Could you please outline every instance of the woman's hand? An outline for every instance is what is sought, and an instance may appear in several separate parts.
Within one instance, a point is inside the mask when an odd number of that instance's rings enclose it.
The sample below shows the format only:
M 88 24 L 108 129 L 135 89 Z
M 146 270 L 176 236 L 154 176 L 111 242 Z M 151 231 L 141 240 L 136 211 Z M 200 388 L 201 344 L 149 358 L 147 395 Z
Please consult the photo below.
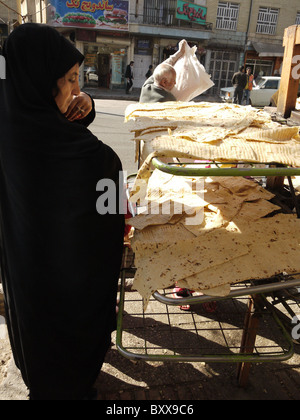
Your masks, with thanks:
M 92 100 L 89 95 L 83 92 L 82 92 L 77 96 L 75 96 L 69 107 L 67 113 L 66 111 L 65 117 L 71 122 L 76 120 L 85 118 L 92 110 L 93 106 L 92 105 Z

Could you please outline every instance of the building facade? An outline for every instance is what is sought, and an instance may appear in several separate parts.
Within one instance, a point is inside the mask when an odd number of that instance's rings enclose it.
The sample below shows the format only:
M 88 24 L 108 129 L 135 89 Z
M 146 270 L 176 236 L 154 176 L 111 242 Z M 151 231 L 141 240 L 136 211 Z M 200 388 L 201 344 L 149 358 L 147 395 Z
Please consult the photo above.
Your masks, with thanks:
M 19 5 L 20 3 L 20 8 L 23 21 L 24 22 L 46 23 L 47 19 L 47 12 L 48 4 L 49 4 L 48 0 L 18 0 Z
M 18 25 L 22 23 L 20 5 L 20 1 L 16 0 L 2 0 L 2 3 L 0 3 L 0 52 L 2 47 L 5 40 L 10 32 Z
M 30 21 L 47 23 L 55 27 L 73 42 L 86 58 L 81 77 L 81 84 L 106 88 L 124 88 L 125 81 L 124 77 L 126 66 L 130 61 L 134 61 L 134 87 L 140 88 L 145 80 L 145 75 L 150 65 L 156 66 L 170 55 L 176 51 L 179 41 L 185 38 L 191 46 L 197 45 L 197 56 L 211 76 L 215 84 L 214 93 L 219 93 L 220 88 L 230 86 L 233 74 L 242 63 L 251 67 L 254 75 L 280 75 L 283 56 L 282 41 L 285 27 L 300 23 L 300 0 L 237 0 L 233 1 L 203 0 L 186 1 L 182 0 L 96 0 L 89 1 L 77 0 L 20 0 L 12 2 L 17 10 L 21 10 L 24 22 Z
M 135 59 L 138 68 L 143 67 L 138 64 L 146 60 L 139 56 L 138 43 L 140 39 L 147 41 L 150 48 L 148 62 L 151 55 L 154 66 L 166 57 L 166 50 L 174 51 L 179 40 L 184 38 L 191 43 L 198 45 L 198 57 L 205 67 L 215 84 L 214 93 L 219 93 L 221 87 L 231 86 L 232 76 L 240 65 L 251 66 L 254 76 L 265 75 L 280 75 L 284 51 L 282 46 L 284 31 L 286 27 L 300 23 L 300 0 L 239 0 L 231 1 L 209 0 L 195 0 L 191 2 L 172 0 L 144 0 L 135 2 L 135 9 L 131 11 L 130 22 L 130 31 L 135 40 Z M 201 19 L 197 19 L 201 12 L 196 15 L 195 11 L 202 11 Z M 182 14 L 177 13 L 180 9 Z
M 132 38 L 129 31 L 130 9 L 130 0 L 113 0 L 91 1 L 90 2 L 78 0 L 50 0 L 47 6 L 47 23 L 51 25 L 68 37 L 85 56 L 85 60 L 84 67 L 81 74 L 81 85 L 102 88 L 123 89 L 125 84 L 125 72 L 127 64 L 133 55 L 132 48 Z

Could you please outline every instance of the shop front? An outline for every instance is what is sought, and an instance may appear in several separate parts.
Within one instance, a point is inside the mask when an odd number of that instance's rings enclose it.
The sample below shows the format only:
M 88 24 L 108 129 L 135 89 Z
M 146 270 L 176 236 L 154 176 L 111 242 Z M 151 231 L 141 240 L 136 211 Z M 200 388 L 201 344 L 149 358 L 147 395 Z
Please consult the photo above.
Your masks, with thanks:
M 155 38 L 145 37 L 135 37 L 133 43 L 134 41 L 134 88 L 141 88 L 147 78 L 146 75 L 148 71 L 150 66 L 156 67 L 158 63 L 158 59 L 155 59 L 156 42 Z
M 85 86 L 109 89 L 124 88 L 125 84 L 125 80 L 124 76 L 127 63 L 130 46 L 129 29 L 129 0 L 86 1 L 78 0 L 50 0 L 51 5 L 48 9 L 48 24 L 55 27 L 66 36 L 73 39 L 76 46 L 85 56 L 85 62 L 80 77 L 80 84 Z
M 256 42 L 252 42 L 252 49 L 247 51 L 245 55 L 245 65 L 252 68 L 252 73 L 254 74 L 255 78 L 261 76 L 279 76 L 281 73 L 281 68 L 283 60 L 284 50 L 282 46 L 276 44 Z
M 94 39 L 88 41 L 82 32 L 78 30 L 77 32 L 76 39 L 79 47 L 85 56 L 84 67 L 84 85 L 90 87 L 94 87 L 106 89 L 123 89 L 125 85 L 125 72 L 129 54 L 130 45 L 130 41 L 129 37 L 116 37 L 108 36 L 102 33 L 98 33 Z
M 181 39 L 152 37 L 143 36 L 137 36 L 133 38 L 134 50 L 134 88 L 141 88 L 146 80 L 146 75 L 151 65 L 154 69 L 161 63 L 177 52 Z M 188 36 L 186 38 L 190 47 L 197 46 L 197 50 L 196 55 L 202 63 L 205 51 L 205 49 L 201 46 L 202 42 L 189 41 Z
M 214 94 L 218 95 L 221 89 L 225 87 L 232 87 L 232 78 L 234 74 L 237 70 L 241 59 L 241 52 L 239 48 L 233 49 L 221 49 L 213 48 L 208 50 L 206 56 L 205 68 L 210 75 L 214 85 L 211 91 Z

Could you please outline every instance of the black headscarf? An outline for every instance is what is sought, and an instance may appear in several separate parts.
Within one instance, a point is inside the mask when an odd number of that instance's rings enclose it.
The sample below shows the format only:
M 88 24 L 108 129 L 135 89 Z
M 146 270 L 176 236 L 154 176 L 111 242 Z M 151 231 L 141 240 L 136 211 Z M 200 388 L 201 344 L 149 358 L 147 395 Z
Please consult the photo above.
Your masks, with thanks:
M 119 173 L 122 169 L 120 161 L 112 149 L 101 142 L 83 125 L 68 121 L 60 112 L 53 98 L 53 89 L 58 78 L 62 77 L 77 63 L 82 64 L 83 57 L 78 50 L 54 29 L 45 25 L 25 24 L 16 29 L 9 37 L 3 51 L 7 67 L 7 79 L 0 81 L 0 197 L 1 219 L 1 269 L 6 301 L 8 327 L 15 360 L 34 399 L 81 399 L 97 377 L 110 342 L 110 335 L 115 326 L 115 302 L 122 252 L 124 225 L 124 216 L 118 213 L 101 215 L 97 212 L 96 203 L 100 193 L 96 191 L 97 182 L 103 179 L 113 180 L 116 187 L 116 199 L 119 191 Z
M 54 29 L 46 25 L 30 24 L 25 24 L 16 29 L 10 36 L 5 44 L 3 54 L 6 61 L 6 67 L 7 79 L 3 81 L 1 90 L 4 94 L 0 103 L 4 109 L 3 117 L 8 118 L 14 124 L 15 134 L 26 134 L 28 129 L 31 133 L 33 125 L 35 133 L 40 135 L 37 147 L 45 151 L 53 146 L 56 138 L 61 147 L 66 146 L 65 142 L 70 138 L 84 144 L 86 148 L 92 146 L 84 141 L 83 136 L 87 137 L 87 130 L 71 123 L 61 115 L 56 105 L 53 95 L 53 89 L 56 85 L 57 80 L 62 77 L 77 63 L 82 64 L 84 57 L 73 45 Z M 53 140 L 47 145 L 47 136 Z M 59 130 L 62 136 L 56 136 Z M 64 137 L 64 142 L 58 137 Z M 44 132 L 46 126 L 48 133 Z

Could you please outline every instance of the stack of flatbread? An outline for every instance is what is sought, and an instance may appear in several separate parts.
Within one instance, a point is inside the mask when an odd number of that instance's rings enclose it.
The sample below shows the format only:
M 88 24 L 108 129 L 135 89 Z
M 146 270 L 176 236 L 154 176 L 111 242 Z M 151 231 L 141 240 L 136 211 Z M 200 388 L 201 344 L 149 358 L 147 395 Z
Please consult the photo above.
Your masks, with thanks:
M 127 222 L 136 229 L 132 242 L 137 270 L 133 286 L 143 297 L 146 306 L 154 291 L 170 287 L 176 283 L 180 286 L 212 296 L 224 296 L 229 294 L 231 284 L 250 279 L 264 279 L 282 272 L 295 273 L 300 271 L 300 220 L 294 215 L 281 214 L 281 209 L 270 201 L 274 196 L 252 180 L 233 177 L 219 177 L 203 179 L 175 177 L 156 170 L 151 177 L 148 186 L 144 211 Z
M 300 139 L 297 127 L 283 127 L 273 122 L 267 113 L 252 108 L 235 105 L 203 103 L 199 104 L 168 103 L 162 104 L 134 105 L 127 109 L 126 119 L 134 121 L 135 139 L 142 140 L 151 145 L 151 154 L 146 159 L 138 174 L 131 196 L 132 201 L 139 201 L 142 206 L 141 213 L 127 222 L 136 229 L 132 243 L 137 271 L 133 285 L 143 297 L 146 305 L 154 291 L 177 285 L 212 296 L 227 296 L 232 284 L 250 279 L 264 279 L 281 272 L 293 273 L 300 272 L 300 220 L 294 215 L 281 213 L 281 209 L 272 203 L 273 195 L 253 180 L 236 177 L 192 178 L 171 176 L 156 170 L 152 173 L 151 162 L 153 156 L 214 160 L 225 162 L 277 162 L 300 167 Z
M 142 142 L 143 146 L 142 157 L 144 161 L 151 155 L 163 157 L 168 156 L 178 156 L 195 159 L 206 159 L 224 161 L 273 162 L 296 166 L 300 166 L 300 144 L 299 127 L 288 127 L 272 121 L 271 116 L 263 110 L 231 104 L 201 103 L 190 103 L 171 102 L 160 104 L 135 104 L 128 107 L 125 114 L 125 121 L 129 123 L 134 134 L 133 138 L 137 144 Z

